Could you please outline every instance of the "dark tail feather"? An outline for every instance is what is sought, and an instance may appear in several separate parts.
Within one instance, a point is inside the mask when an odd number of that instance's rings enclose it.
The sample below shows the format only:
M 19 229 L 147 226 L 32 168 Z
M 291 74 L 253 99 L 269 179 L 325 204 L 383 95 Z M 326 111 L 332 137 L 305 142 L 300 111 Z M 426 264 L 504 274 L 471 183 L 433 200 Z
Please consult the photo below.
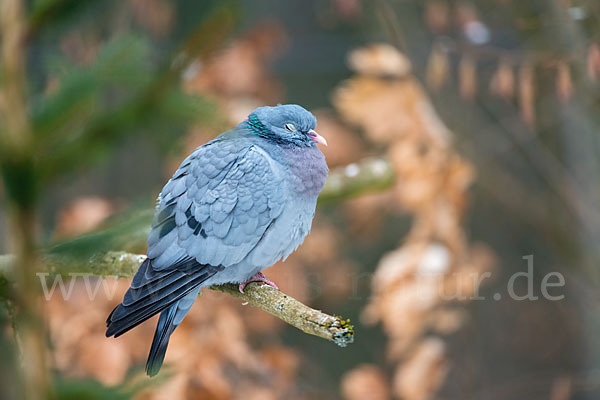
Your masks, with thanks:
M 177 326 L 174 324 L 174 320 L 178 307 L 178 302 L 167 309 L 161 312 L 146 365 L 146 372 L 148 376 L 155 376 L 159 371 L 163 363 L 170 337 Z
M 162 311 L 167 309 L 191 293 L 197 294 L 198 288 L 202 283 L 225 268 L 221 266 L 214 267 L 209 265 L 200 264 L 192 259 L 187 259 L 175 265 L 172 270 L 154 270 L 150 261 L 144 262 L 136 274 L 130 287 L 124 297 L 123 302 L 116 307 L 107 318 L 107 326 L 106 337 L 119 336 Z

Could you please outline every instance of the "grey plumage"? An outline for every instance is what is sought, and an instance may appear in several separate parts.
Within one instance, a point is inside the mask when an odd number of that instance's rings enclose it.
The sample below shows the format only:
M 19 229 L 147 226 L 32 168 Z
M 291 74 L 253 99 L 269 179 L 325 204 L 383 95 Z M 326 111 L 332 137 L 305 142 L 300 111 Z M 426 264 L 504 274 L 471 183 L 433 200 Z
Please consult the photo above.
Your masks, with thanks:
M 243 282 L 293 252 L 301 243 L 310 230 L 318 195 L 325 182 L 328 170 L 323 155 L 315 144 L 325 140 L 314 132 L 316 120 L 312 114 L 297 105 L 282 105 L 274 107 L 261 107 L 252 112 L 246 121 L 195 150 L 182 164 L 162 190 L 148 241 L 148 259 L 140 266 L 122 303 L 115 308 L 107 320 L 107 336 L 118 336 L 154 315 L 161 312 L 146 368 L 148 375 L 155 375 L 162 364 L 170 335 L 181 322 L 191 307 L 200 289 L 215 284 Z

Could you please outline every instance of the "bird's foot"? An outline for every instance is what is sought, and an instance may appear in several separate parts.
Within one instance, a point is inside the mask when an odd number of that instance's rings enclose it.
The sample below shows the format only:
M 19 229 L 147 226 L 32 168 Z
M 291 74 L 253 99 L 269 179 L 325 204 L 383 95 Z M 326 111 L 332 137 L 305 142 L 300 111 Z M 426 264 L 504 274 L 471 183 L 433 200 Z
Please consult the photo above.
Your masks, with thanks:
M 246 286 L 251 282 L 261 282 L 278 290 L 278 286 L 273 282 L 267 278 L 266 277 L 262 272 L 259 272 L 244 282 L 239 283 L 239 290 L 242 294 L 243 293 Z

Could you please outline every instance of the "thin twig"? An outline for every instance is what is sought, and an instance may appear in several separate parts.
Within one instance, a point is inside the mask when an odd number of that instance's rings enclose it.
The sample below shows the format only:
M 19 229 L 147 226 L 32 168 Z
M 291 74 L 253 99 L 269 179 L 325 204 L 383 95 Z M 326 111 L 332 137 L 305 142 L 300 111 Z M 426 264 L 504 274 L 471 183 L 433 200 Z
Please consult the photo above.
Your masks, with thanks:
M 345 347 L 353 342 L 354 336 L 353 325 L 339 316 L 333 316 L 311 308 L 279 290 L 264 284 L 251 283 L 244 289 L 244 293 L 239 292 L 237 285 L 229 284 L 211 286 L 211 289 L 228 294 L 263 310 L 308 334 L 316 336 L 332 341 L 341 347 Z

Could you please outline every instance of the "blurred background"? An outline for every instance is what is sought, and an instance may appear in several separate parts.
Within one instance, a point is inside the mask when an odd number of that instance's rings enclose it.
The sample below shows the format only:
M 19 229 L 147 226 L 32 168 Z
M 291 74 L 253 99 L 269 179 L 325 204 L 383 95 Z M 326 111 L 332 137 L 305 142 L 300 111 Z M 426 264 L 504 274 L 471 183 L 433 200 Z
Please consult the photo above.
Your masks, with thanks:
M 9 276 L 0 278 L 0 398 L 33 398 L 32 387 L 48 388 L 55 398 L 92 399 L 486 399 L 600 399 L 600 273 L 600 135 L 600 3 L 593 0 L 518 1 L 514 0 L 341 0 L 163 1 L 0 0 L 0 203 L 0 254 L 15 254 L 17 287 Z M 156 196 L 181 161 L 195 148 L 242 121 L 256 106 L 298 102 L 318 116 L 317 130 L 330 142 L 324 150 L 331 172 L 327 197 L 319 204 L 311 235 L 293 256 L 265 272 L 284 291 L 312 307 L 351 318 L 356 330 L 355 342 L 346 349 L 303 333 L 262 311 L 223 294 L 206 290 L 171 340 L 162 372 L 153 380 L 142 373 L 155 325 L 155 318 L 116 340 L 104 338 L 106 316 L 121 299 L 130 281 L 116 278 L 67 281 L 44 297 L 37 272 L 47 254 L 82 260 L 107 250 L 143 253 Z M 547 282 L 559 283 L 544 291 Z

